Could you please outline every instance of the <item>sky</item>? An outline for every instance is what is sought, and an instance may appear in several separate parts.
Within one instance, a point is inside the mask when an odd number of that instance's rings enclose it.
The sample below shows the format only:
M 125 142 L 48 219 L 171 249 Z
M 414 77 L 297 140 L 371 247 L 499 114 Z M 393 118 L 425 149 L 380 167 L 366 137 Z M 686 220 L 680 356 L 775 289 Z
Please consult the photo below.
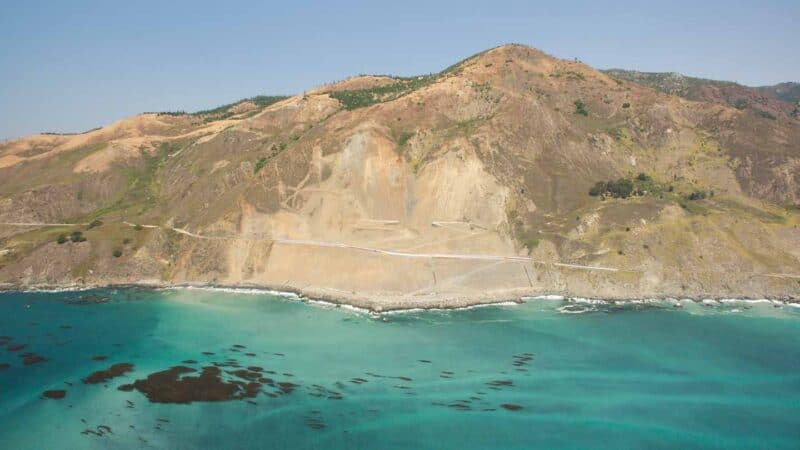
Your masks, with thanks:
M 536 1 L 400 0 L 390 1 L 204 1 L 82 1 L 56 2 L 0 0 L 0 140 L 46 131 L 80 132 L 141 112 L 177 110 L 197 111 L 259 94 L 293 94 L 359 73 L 409 75 L 436 72 L 474 53 L 505 43 L 522 43 L 562 58 L 576 58 L 595 67 L 677 72 L 705 78 L 730 80 L 751 86 L 800 80 L 800 0 L 726 1 Z

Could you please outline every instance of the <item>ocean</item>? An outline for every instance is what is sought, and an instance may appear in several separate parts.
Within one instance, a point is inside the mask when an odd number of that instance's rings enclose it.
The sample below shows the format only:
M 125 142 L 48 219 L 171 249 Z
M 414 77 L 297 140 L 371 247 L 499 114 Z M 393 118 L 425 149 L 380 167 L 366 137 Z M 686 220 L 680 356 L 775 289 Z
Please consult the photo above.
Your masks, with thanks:
M 800 307 L 767 302 L 683 303 L 681 308 L 667 301 L 613 304 L 556 298 L 531 299 L 522 304 L 444 311 L 415 311 L 378 315 L 299 299 L 279 293 L 190 289 L 158 290 L 129 288 L 67 292 L 0 292 L 0 449 L 202 449 L 346 449 L 715 448 L 800 448 Z

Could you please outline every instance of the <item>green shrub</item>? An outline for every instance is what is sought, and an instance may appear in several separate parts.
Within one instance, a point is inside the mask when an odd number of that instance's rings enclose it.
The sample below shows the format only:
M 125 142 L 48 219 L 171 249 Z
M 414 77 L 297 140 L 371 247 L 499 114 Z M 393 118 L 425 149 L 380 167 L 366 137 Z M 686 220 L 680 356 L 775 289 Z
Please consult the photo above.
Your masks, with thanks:
M 699 190 L 691 193 L 687 196 L 686 197 L 687 200 L 693 201 L 705 199 L 707 197 L 707 193 L 705 191 Z
M 588 110 L 586 109 L 586 105 L 580 100 L 575 100 L 574 103 L 575 109 L 574 113 L 586 116 L 588 116 Z
M 56 242 L 59 244 L 63 244 L 67 242 L 68 240 L 67 236 L 64 234 L 60 234 L 57 238 Z
M 627 102 L 626 102 L 622 104 L 622 108 L 625 109 L 630 108 L 631 104 Z
M 590 189 L 589 194 L 591 196 L 599 196 L 607 192 L 606 183 L 602 181 L 599 181 Z
M 129 244 L 133 241 L 129 238 L 124 238 L 122 242 L 124 246 L 125 245 Z
M 696 202 L 690 201 L 682 197 L 678 202 L 681 207 L 688 212 L 692 214 L 705 214 L 707 210 Z
M 579 72 L 573 71 L 568 71 L 564 72 L 555 72 L 550 74 L 550 77 L 555 78 L 560 78 L 564 75 L 568 80 L 575 81 L 579 80 L 584 82 L 586 79 L 585 75 Z
M 136 231 L 140 231 L 143 230 L 144 227 L 142 225 L 138 224 L 137 223 L 134 227 L 135 232 Z
M 759 116 L 764 118 L 772 120 L 776 120 L 776 116 L 766 111 L 762 111 L 760 109 L 757 113 Z
M 405 78 L 395 77 L 396 82 L 390 84 L 368 88 L 329 92 L 329 96 L 339 101 L 348 110 L 352 110 L 383 102 L 394 100 L 431 83 L 438 77 L 438 74 L 432 75 L 418 76 Z
M 268 158 L 264 156 L 261 156 L 255 165 L 254 170 L 254 174 L 257 174 L 264 166 L 268 160 Z
M 90 229 L 101 226 L 104 223 L 99 219 L 94 219 L 88 226 L 89 230 Z
M 242 101 L 249 101 L 253 102 L 257 106 L 262 108 L 273 104 L 286 99 L 290 97 L 286 96 L 272 96 L 261 95 L 246 99 Z
M 529 252 L 534 249 L 539 245 L 539 239 L 533 238 L 529 238 L 524 242 L 524 246 L 529 250 Z
M 618 198 L 627 198 L 631 196 L 637 196 L 650 195 L 664 198 L 665 192 L 672 192 L 673 188 L 657 181 L 651 176 L 643 172 L 639 172 L 636 176 L 620 178 L 616 180 L 602 181 L 597 181 L 589 191 L 589 196 L 600 196 Z
M 254 167 L 254 174 L 258 174 L 268 161 L 276 156 L 282 152 L 287 148 L 287 144 L 283 142 L 278 144 L 274 144 L 270 147 L 269 154 L 265 156 L 260 157 L 257 161 Z
M 117 258 L 121 257 L 123 253 L 121 249 L 118 248 L 113 250 L 112 255 L 116 258 Z
M 622 140 L 625 136 L 625 135 L 624 131 L 620 128 L 610 128 L 605 130 L 611 137 L 618 141 Z
M 204 116 L 203 122 L 205 123 L 230 118 L 236 114 L 229 109 L 239 104 L 247 101 L 252 102 L 259 108 L 263 108 L 290 97 L 284 96 L 261 96 L 243 99 L 239 101 L 221 106 L 211 109 L 198 111 L 190 115 L 195 117 Z
M 585 81 L 585 75 L 579 72 L 572 71 L 568 71 L 567 74 L 567 78 L 571 80 L 578 80 Z
M 410 138 L 414 136 L 414 132 L 402 132 L 399 137 L 398 140 L 398 145 L 402 147 L 403 146 L 410 140 Z
M 613 197 L 618 198 L 628 198 L 631 194 L 634 188 L 633 183 L 630 179 L 621 178 L 615 181 L 610 181 L 606 184 L 607 190 Z
M 70 235 L 69 239 L 73 242 L 83 242 L 87 240 L 82 231 L 76 230 L 70 234 Z
M 589 191 L 589 195 L 594 196 L 609 195 L 615 198 L 629 198 L 634 192 L 634 184 L 632 180 L 625 178 L 619 178 L 621 179 L 604 182 L 602 181 L 596 183 Z

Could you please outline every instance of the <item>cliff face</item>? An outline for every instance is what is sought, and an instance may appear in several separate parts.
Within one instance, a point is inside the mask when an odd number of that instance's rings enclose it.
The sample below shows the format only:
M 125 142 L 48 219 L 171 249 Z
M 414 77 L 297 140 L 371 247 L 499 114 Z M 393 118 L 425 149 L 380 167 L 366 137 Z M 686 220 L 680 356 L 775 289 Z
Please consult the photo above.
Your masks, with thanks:
M 800 120 L 788 113 L 768 116 L 715 101 L 690 101 L 522 46 L 504 46 L 476 55 L 436 75 L 410 78 L 360 77 L 322 87 L 292 98 L 257 98 L 199 114 L 143 114 L 82 135 L 40 135 L 0 145 L 0 212 L 2 253 L 0 281 L 17 285 L 154 281 L 173 283 L 193 281 L 290 287 L 333 297 L 353 295 L 411 305 L 423 304 L 429 299 L 502 297 L 537 292 L 559 292 L 586 296 L 635 297 L 664 295 L 759 296 L 800 297 Z M 87 240 L 57 244 L 58 235 L 81 230 Z M 11 223 L 87 224 L 99 218 L 102 225 L 24 226 Z

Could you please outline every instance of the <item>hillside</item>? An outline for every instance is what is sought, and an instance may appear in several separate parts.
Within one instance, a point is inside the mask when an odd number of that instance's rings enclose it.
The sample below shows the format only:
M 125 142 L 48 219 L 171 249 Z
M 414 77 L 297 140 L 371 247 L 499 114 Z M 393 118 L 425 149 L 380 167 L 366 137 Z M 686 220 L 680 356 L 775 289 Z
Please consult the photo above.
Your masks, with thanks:
M 377 308 L 458 305 L 545 293 L 614 298 L 661 296 L 730 296 L 800 298 L 800 119 L 792 114 L 791 104 L 766 93 L 747 93 L 748 105 L 741 109 L 728 88 L 687 87 L 654 89 L 651 81 L 602 72 L 580 63 L 557 59 L 529 47 L 510 45 L 485 51 L 434 75 L 405 78 L 361 76 L 289 97 L 257 97 L 201 113 L 147 113 L 80 135 L 39 135 L 0 144 L 0 281 L 8 286 L 135 283 L 170 284 L 191 282 L 272 287 Z
M 778 83 L 778 85 L 757 87 L 757 89 L 765 93 L 771 97 L 787 102 L 800 106 L 800 83 L 792 82 Z
M 800 120 L 800 83 L 787 82 L 772 86 L 750 87 L 731 82 L 694 78 L 675 73 L 661 73 L 630 71 L 618 69 L 611 69 L 604 72 L 613 78 L 637 83 L 668 94 L 680 96 L 695 101 L 708 102 L 722 104 L 742 110 L 747 110 L 761 117 L 771 119 L 781 116 L 786 118 Z

